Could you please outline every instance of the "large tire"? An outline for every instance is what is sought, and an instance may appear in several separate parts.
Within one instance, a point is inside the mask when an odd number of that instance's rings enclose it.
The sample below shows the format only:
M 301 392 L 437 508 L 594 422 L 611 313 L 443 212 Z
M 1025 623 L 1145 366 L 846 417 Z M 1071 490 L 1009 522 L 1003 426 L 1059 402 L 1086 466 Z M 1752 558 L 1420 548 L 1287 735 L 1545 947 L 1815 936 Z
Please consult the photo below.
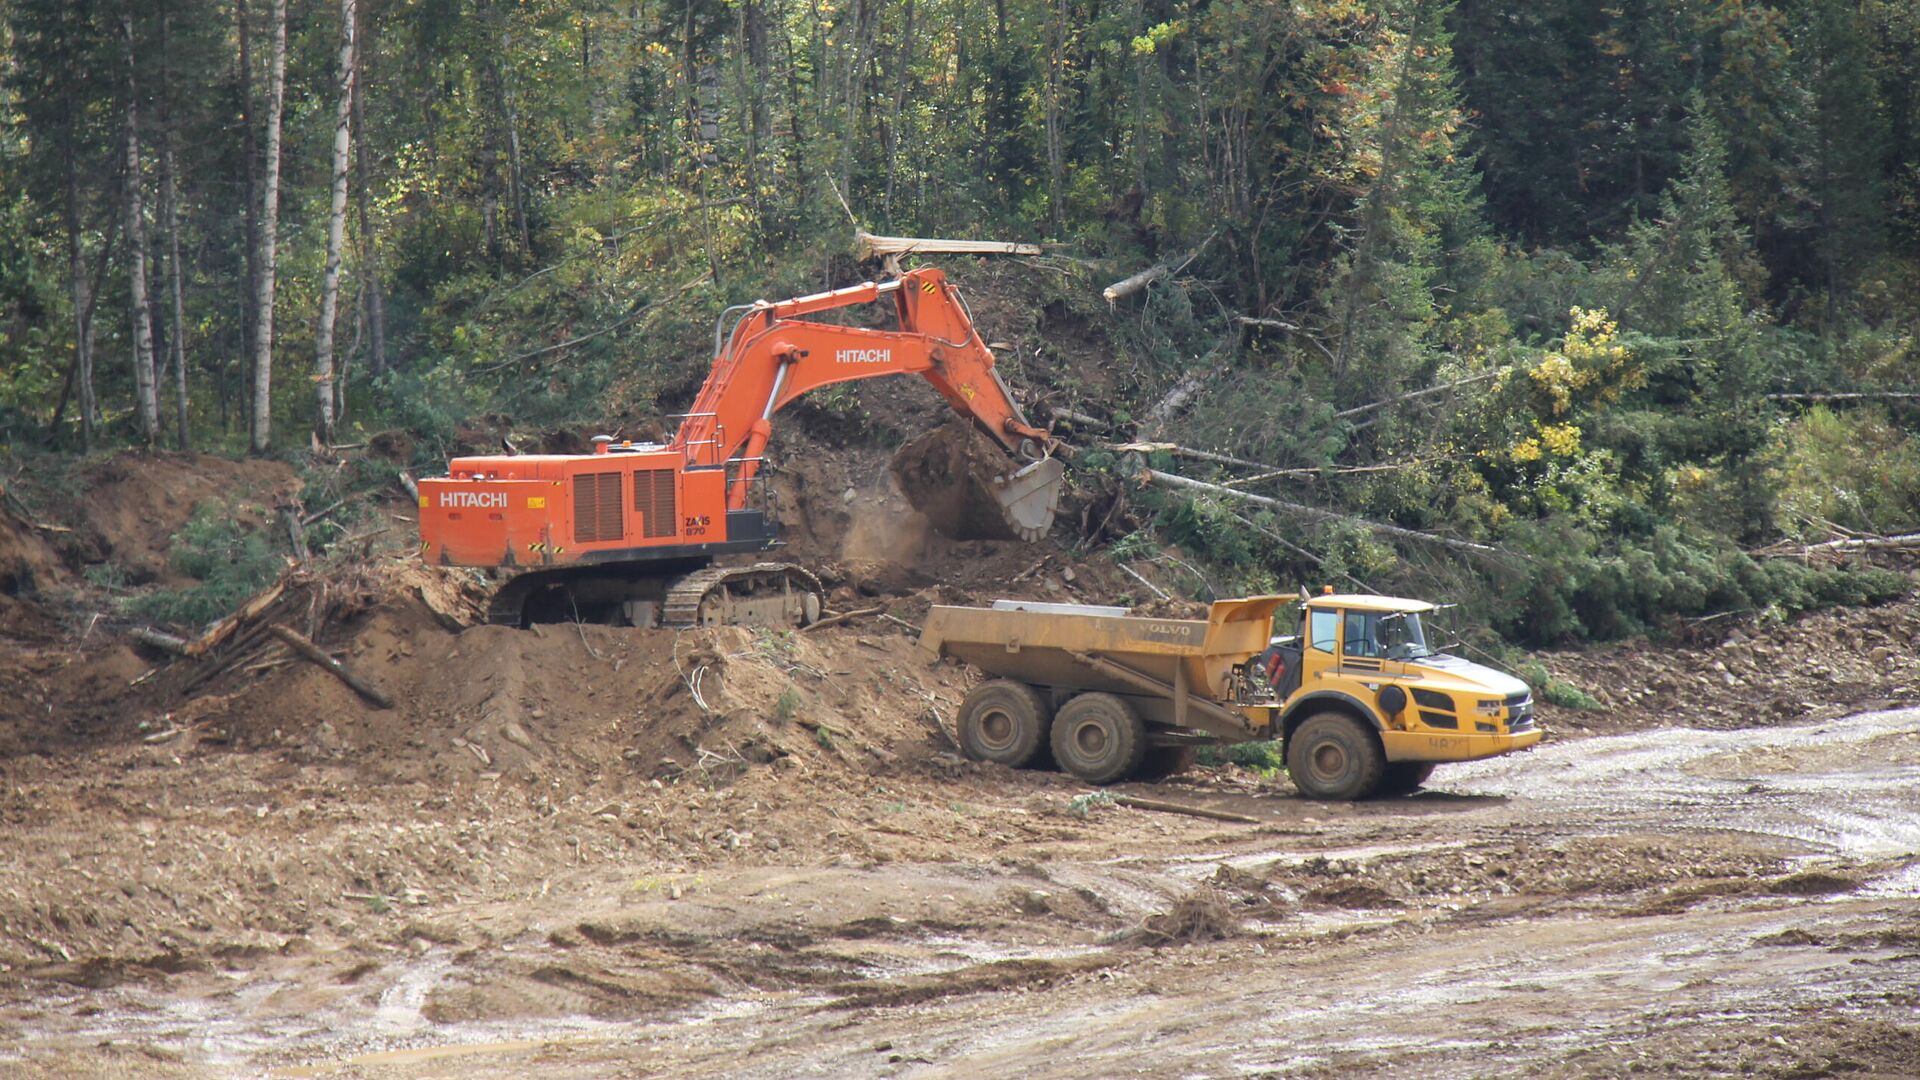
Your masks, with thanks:
M 1132 775 L 1133 779 L 1150 782 L 1156 782 L 1174 777 L 1190 770 L 1196 762 L 1198 750 L 1196 746 L 1189 744 L 1177 746 L 1152 746 L 1148 748 L 1140 765 Z
M 1386 770 L 1385 756 L 1374 734 L 1348 714 L 1322 711 L 1305 719 L 1290 737 L 1286 756 L 1289 775 L 1300 794 L 1313 799 L 1350 801 L 1366 798 L 1378 789 Z
M 1034 763 L 1044 747 L 1050 720 L 1046 700 L 1032 687 L 1016 681 L 1001 679 L 978 684 L 964 699 L 957 720 L 960 747 L 964 755 L 973 760 L 994 762 L 1016 768 L 1024 768 Z
M 1435 768 L 1435 762 L 1404 761 L 1390 763 L 1386 766 L 1381 784 L 1376 793 L 1380 795 L 1405 795 L 1419 789 L 1431 775 Z
M 1135 774 L 1148 750 L 1145 723 L 1125 700 L 1106 693 L 1084 693 L 1072 699 L 1060 709 L 1052 724 L 1051 746 L 1057 766 L 1091 784 L 1110 784 Z

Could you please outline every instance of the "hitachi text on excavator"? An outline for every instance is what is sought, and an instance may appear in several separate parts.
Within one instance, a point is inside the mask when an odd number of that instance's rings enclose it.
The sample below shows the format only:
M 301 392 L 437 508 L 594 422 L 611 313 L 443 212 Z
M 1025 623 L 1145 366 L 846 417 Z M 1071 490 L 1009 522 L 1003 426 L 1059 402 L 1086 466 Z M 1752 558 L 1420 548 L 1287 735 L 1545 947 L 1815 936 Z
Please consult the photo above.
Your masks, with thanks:
M 419 482 L 422 556 L 433 564 L 517 570 L 491 598 L 490 620 L 515 625 L 572 619 L 646 626 L 751 625 L 804 626 L 821 616 L 822 588 L 812 572 L 790 563 L 714 566 L 718 556 L 764 552 L 780 546 L 774 521 L 754 503 L 775 413 L 812 389 L 851 381 L 917 372 L 1008 456 L 983 470 L 977 462 L 945 462 L 920 472 L 950 479 L 952 491 L 907 490 L 937 529 L 957 538 L 1040 539 L 1052 525 L 1064 472 L 1048 430 L 1031 425 L 994 368 L 994 356 L 981 339 L 955 286 L 937 269 L 921 268 L 900 277 L 777 302 L 760 301 L 726 309 L 715 328 L 715 363 L 696 400 L 666 444 L 621 442 L 599 435 L 591 455 L 472 455 L 452 460 L 448 475 Z M 850 327 L 805 318 L 812 313 L 891 300 L 898 324 L 891 330 Z

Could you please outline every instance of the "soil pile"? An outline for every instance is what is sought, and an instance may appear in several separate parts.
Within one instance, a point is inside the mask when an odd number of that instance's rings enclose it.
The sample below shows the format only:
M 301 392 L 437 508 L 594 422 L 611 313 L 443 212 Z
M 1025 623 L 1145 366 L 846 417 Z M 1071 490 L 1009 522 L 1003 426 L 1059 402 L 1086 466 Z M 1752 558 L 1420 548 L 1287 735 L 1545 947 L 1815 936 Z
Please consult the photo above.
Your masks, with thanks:
M 1920 602 L 1904 600 L 1874 608 L 1833 610 L 1811 614 L 1789 623 L 1746 623 L 1726 626 L 1718 642 L 1689 648 L 1638 640 L 1584 650 L 1541 654 L 1539 658 L 1554 675 L 1586 691 L 1602 705 L 1597 711 L 1549 707 L 1542 710 L 1549 727 L 1575 731 L 1611 732 L 1662 723 L 1712 729 L 1729 729 L 1792 723 L 1841 715 L 1867 707 L 1920 701 Z
M 892 471 L 904 495 L 938 533 L 954 539 L 1012 540 L 1017 537 L 995 492 L 1005 487 L 1005 477 L 1018 467 L 1001 448 L 966 421 L 956 419 L 907 443 L 893 456 Z

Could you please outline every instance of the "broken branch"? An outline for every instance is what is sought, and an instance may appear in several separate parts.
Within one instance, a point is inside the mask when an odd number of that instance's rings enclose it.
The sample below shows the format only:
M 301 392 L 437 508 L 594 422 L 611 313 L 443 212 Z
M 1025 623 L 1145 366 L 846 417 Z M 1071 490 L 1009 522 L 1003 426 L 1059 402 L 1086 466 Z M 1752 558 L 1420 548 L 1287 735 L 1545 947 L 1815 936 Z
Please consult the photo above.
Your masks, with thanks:
M 327 671 L 366 700 L 382 709 L 392 709 L 392 700 L 383 692 L 357 675 L 305 636 L 281 624 L 268 625 L 268 631 L 297 654 Z
M 1176 814 L 1206 819 L 1245 824 L 1260 824 L 1260 819 L 1246 815 L 1126 795 L 1117 795 L 1113 797 L 1114 804 L 1137 809 Z
M 1110 285 L 1102 291 L 1102 295 L 1110 304 L 1144 289 L 1161 278 L 1181 271 L 1199 255 L 1213 238 L 1211 233 L 1207 239 L 1183 257 L 1156 264 Z
M 1171 598 L 1169 594 L 1123 563 L 1115 563 L 1121 570 L 1153 592 L 1159 599 L 1166 600 Z
M 1388 398 L 1333 413 L 1333 418 L 1345 418 L 1388 406 L 1401 402 L 1442 392 L 1496 377 L 1507 369 L 1497 369 L 1462 379 L 1401 394 Z
M 129 636 L 145 644 L 179 655 L 188 655 L 189 643 L 183 638 L 148 627 L 134 627 L 129 632 Z
M 1040 245 L 1028 243 L 907 237 L 881 236 L 856 230 L 856 241 L 862 261 L 881 255 L 896 255 L 916 253 L 1004 254 L 1034 256 L 1042 254 Z
M 885 610 L 885 605 L 879 605 L 868 608 L 849 611 L 823 618 L 802 628 L 802 632 L 808 632 L 844 623 L 855 618 L 882 614 Z
M 1201 491 L 1211 494 L 1228 497 L 1321 521 L 1352 521 L 1385 535 L 1439 545 L 1475 554 L 1497 554 L 1500 549 L 1490 546 L 1410 529 L 1273 498 L 1154 470 L 1141 470 L 1141 480 L 1165 487 Z

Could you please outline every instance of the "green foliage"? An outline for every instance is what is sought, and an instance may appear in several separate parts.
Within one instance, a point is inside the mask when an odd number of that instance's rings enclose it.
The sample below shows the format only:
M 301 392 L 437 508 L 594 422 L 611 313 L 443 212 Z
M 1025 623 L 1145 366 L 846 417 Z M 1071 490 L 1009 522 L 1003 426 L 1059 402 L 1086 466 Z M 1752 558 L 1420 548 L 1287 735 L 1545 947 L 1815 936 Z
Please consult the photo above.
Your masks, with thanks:
M 1575 684 L 1554 678 L 1545 666 L 1537 661 L 1529 661 L 1518 669 L 1517 674 L 1531 685 L 1538 696 L 1551 704 L 1574 709 L 1593 711 L 1603 707 L 1597 699 Z
M 801 697 L 795 688 L 789 687 L 784 689 L 774 703 L 773 712 L 773 719 L 776 724 L 783 725 L 790 723 L 797 714 L 802 701 Z
M 1105 791 L 1094 791 L 1072 797 L 1068 802 L 1067 811 L 1074 816 L 1085 818 L 1090 816 L 1093 810 L 1114 805 L 1117 800 L 1112 793 Z
M 1824 539 L 1835 524 L 1848 529 L 1884 534 L 1920 531 L 1920 442 L 1892 424 L 1884 412 L 1863 408 L 1845 416 L 1818 405 L 1784 427 L 1785 450 L 1778 465 L 1780 515 L 1786 528 L 1805 539 Z
M 237 521 L 231 506 L 208 502 L 198 506 L 186 525 L 172 539 L 169 559 L 175 569 L 199 582 L 178 591 L 158 591 L 130 599 L 125 607 L 130 614 L 158 622 L 196 628 L 219 619 L 262 588 L 278 574 L 284 563 L 263 534 Z
M 1232 764 L 1265 775 L 1272 775 L 1286 768 L 1281 744 L 1278 740 L 1256 740 L 1222 745 L 1215 744 L 1201 747 L 1196 758 L 1201 765 L 1213 766 Z
M 1611 638 L 1663 630 L 1673 619 L 1729 612 L 1759 613 L 1772 610 L 1790 614 L 1834 605 L 1878 603 L 1907 594 L 1912 585 L 1904 575 L 1880 569 L 1813 568 L 1790 560 L 1754 560 L 1724 541 L 1689 539 L 1672 526 L 1659 526 L 1648 538 L 1607 544 L 1558 518 L 1515 529 L 1509 536 L 1509 547 L 1527 557 L 1524 572 L 1503 583 L 1496 627 L 1514 640 L 1537 643 Z

